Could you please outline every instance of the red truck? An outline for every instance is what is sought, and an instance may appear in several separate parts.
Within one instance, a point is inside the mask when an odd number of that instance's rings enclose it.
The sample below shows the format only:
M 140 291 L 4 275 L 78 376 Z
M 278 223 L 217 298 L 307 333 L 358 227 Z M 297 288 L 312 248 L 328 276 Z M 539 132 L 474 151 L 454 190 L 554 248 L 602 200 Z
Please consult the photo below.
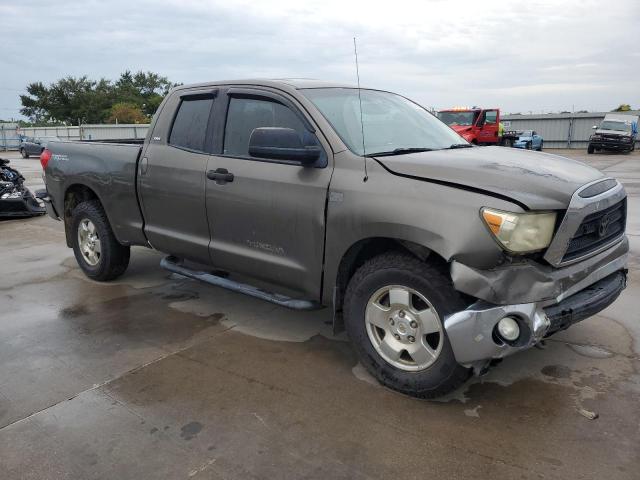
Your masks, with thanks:
M 501 139 L 499 135 L 500 109 L 496 108 L 491 108 L 485 109 L 477 107 L 471 108 L 455 108 L 439 111 L 437 115 L 439 119 L 453 129 L 470 143 L 481 145 L 495 145 L 501 143 Z

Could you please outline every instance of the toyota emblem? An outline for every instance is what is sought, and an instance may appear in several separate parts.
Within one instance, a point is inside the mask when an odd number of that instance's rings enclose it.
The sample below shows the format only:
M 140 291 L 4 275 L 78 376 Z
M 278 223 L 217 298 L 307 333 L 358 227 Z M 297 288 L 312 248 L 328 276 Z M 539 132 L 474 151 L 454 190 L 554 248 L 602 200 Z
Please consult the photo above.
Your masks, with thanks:
M 611 220 L 609 215 L 604 215 L 600 221 L 598 228 L 598 234 L 600 238 L 606 236 L 609 225 Z

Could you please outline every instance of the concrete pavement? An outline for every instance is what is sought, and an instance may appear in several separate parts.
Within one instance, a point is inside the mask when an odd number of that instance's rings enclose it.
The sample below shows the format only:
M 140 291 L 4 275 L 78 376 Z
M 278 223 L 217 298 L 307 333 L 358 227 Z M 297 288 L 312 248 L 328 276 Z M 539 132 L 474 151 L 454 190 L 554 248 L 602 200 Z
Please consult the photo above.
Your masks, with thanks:
M 0 222 L 0 479 L 8 479 L 345 478 L 576 478 L 638 479 L 640 460 L 640 155 L 588 155 L 584 152 L 564 151 L 622 180 L 628 192 L 628 232 L 632 247 L 629 286 L 616 303 L 600 314 L 553 337 L 544 350 L 534 349 L 508 358 L 481 378 L 474 379 L 448 398 L 435 402 L 414 400 L 382 388 L 360 367 L 344 336 L 332 337 L 329 310 L 306 313 L 296 312 L 170 274 L 158 268 L 161 254 L 141 248 L 133 249 L 131 267 L 120 280 L 103 285 L 84 278 L 64 240 L 62 224 L 46 217 Z M 40 187 L 38 159 L 21 160 L 13 153 L 14 165 L 24 173 L 31 187 Z M 586 418 L 592 411 L 599 415 L 594 421 Z

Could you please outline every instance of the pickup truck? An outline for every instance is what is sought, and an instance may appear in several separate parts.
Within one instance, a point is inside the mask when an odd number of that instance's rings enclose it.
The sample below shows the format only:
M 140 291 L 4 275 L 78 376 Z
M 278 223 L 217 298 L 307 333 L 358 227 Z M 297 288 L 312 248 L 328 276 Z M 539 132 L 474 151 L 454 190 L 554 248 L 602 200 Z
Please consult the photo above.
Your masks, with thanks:
M 634 115 L 617 113 L 607 113 L 599 126 L 593 126 L 594 134 L 590 136 L 587 150 L 588 154 L 592 154 L 598 150 L 630 152 L 634 151 L 638 130 L 638 116 Z
M 626 194 L 621 183 L 586 165 L 560 156 L 523 150 L 472 146 L 423 107 L 395 93 L 306 80 L 248 80 L 178 86 L 161 103 L 143 144 L 52 141 L 41 156 L 47 192 L 45 200 L 49 215 L 63 220 L 68 246 L 73 248 L 79 266 L 89 278 L 105 282 L 125 273 L 132 245 L 146 246 L 167 254 L 160 264 L 169 271 L 296 309 L 332 308 L 335 331 L 346 330 L 362 364 L 385 386 L 421 398 L 438 397 L 458 387 L 473 374 L 483 374 L 494 360 L 532 347 L 550 335 L 602 310 L 614 301 L 626 285 L 628 240 L 625 235 Z
M 438 118 L 449 126 L 458 133 L 466 140 L 475 145 L 499 145 L 503 140 L 499 135 L 500 115 L 499 108 L 490 108 L 488 109 L 476 107 L 470 108 L 457 108 L 442 110 L 437 113 Z

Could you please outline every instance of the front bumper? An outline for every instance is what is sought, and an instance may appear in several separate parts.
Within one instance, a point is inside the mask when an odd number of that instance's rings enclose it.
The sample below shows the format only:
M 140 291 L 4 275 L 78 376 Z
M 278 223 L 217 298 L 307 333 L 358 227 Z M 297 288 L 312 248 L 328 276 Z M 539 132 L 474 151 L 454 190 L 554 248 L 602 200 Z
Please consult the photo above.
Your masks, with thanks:
M 517 148 L 526 149 L 527 143 L 528 142 L 522 143 L 516 142 L 511 145 L 515 148 Z
M 607 150 L 626 151 L 631 149 L 633 145 L 633 142 L 627 142 L 605 141 L 590 141 L 589 145 L 596 149 L 603 150 Z
M 547 336 L 597 313 L 612 303 L 626 286 L 626 266 L 628 254 L 628 239 L 624 237 L 619 243 L 609 249 L 581 262 L 560 269 L 546 268 L 539 264 L 527 263 L 491 271 L 479 271 L 458 263 L 453 263 L 451 270 L 455 288 L 481 299 L 472 306 L 445 319 L 445 327 L 457 361 L 466 366 L 481 366 L 491 359 L 500 358 L 531 347 Z M 506 315 L 518 319 L 523 333 L 516 343 L 508 344 L 500 341 L 494 334 L 496 323 Z

